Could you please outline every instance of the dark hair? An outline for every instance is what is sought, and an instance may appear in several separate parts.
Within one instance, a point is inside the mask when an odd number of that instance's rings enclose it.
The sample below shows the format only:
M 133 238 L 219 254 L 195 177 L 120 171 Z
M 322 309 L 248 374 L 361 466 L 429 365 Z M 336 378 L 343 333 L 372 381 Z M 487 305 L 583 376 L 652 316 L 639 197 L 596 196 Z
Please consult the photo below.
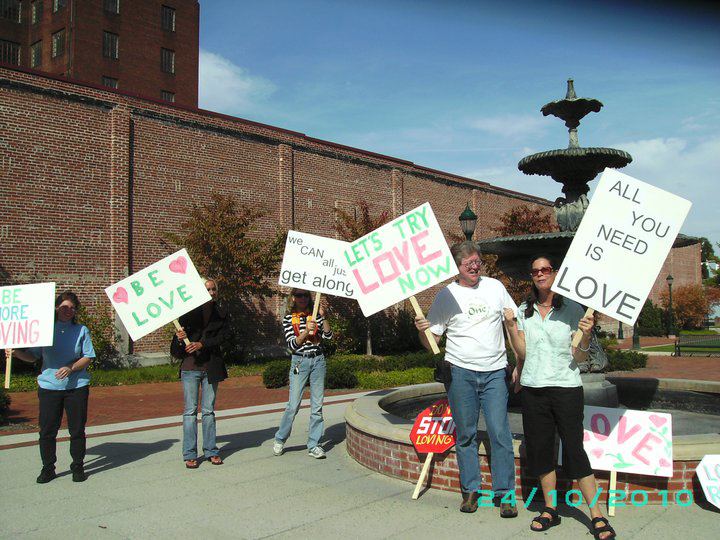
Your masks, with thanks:
M 288 300 L 288 311 L 291 313 L 299 312 L 295 302 L 294 297 L 296 293 L 301 292 L 306 293 L 309 298 L 308 304 L 306 309 L 312 313 L 314 306 L 313 296 L 311 292 L 304 289 L 297 288 L 293 288 L 291 291 L 290 297 Z
M 78 297 L 74 292 L 70 291 L 65 291 L 57 296 L 55 302 L 55 308 L 59 307 L 63 302 L 67 300 L 71 301 L 76 309 L 75 314 L 72 318 L 72 323 L 77 325 L 77 312 L 81 306 L 80 301 Z
M 526 307 L 524 312 L 525 318 L 529 318 L 533 316 L 534 312 L 534 305 L 537 301 L 539 296 L 539 291 L 533 282 L 527 297 L 525 301 Z M 529 270 L 532 270 L 532 264 L 539 259 L 547 259 L 554 271 L 557 271 L 559 266 L 557 257 L 546 254 L 541 254 L 532 258 L 529 264 Z M 557 310 L 561 308 L 563 304 L 563 296 L 557 293 L 554 293 L 551 303 L 552 307 Z

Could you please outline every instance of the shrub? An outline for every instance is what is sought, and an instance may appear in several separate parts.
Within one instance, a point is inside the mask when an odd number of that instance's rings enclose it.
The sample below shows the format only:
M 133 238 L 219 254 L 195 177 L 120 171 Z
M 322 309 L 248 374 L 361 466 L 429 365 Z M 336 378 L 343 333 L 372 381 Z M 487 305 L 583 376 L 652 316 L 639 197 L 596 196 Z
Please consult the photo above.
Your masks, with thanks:
M 645 303 L 637 320 L 637 324 L 639 335 L 644 336 L 662 336 L 666 334 L 666 328 L 663 322 L 663 311 L 660 307 L 655 305 L 649 298 Z
M 373 389 L 394 387 L 433 382 L 434 369 L 429 367 L 419 367 L 406 370 L 381 372 L 383 371 L 361 372 L 357 373 L 358 386 L 363 389 Z
M 11 398 L 7 394 L 6 390 L 4 388 L 0 388 L 0 424 L 4 424 L 6 421 L 8 416 L 10 403 L 11 403 Z
M 263 372 L 263 383 L 266 388 L 280 388 L 289 384 L 289 378 L 290 360 L 287 359 L 271 362 L 266 366 Z
M 103 308 L 97 307 L 94 314 L 89 312 L 85 306 L 81 305 L 77 318 L 79 323 L 84 325 L 89 329 L 93 345 L 96 355 L 96 359 L 89 366 L 90 370 L 107 367 L 117 367 L 118 352 L 115 346 L 118 340 L 117 332 L 111 312 L 111 307 Z
M 349 365 L 341 362 L 334 362 L 330 361 L 327 365 L 326 382 L 326 387 L 331 389 L 346 388 L 355 388 L 358 384 L 358 378 Z
M 606 371 L 628 371 L 646 367 L 648 355 L 637 351 L 619 350 L 605 350 L 609 361 L 609 365 Z

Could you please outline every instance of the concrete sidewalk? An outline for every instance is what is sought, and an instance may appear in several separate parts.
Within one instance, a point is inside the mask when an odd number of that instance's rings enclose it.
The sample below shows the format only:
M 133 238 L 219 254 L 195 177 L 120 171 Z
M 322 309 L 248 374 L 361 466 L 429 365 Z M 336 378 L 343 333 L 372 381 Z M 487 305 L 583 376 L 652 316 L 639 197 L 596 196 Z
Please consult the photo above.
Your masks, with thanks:
M 307 434 L 308 409 L 300 410 L 284 456 L 272 456 L 272 441 L 280 416 L 281 403 L 236 410 L 218 419 L 218 441 L 225 464 L 219 467 L 203 462 L 198 470 L 185 470 L 181 457 L 179 426 L 152 428 L 152 421 L 143 421 L 143 426 L 118 424 L 97 428 L 96 436 L 88 440 L 87 470 L 90 476 L 84 484 L 73 483 L 67 470 L 69 465 L 68 442 L 58 443 L 58 471 L 62 476 L 44 486 L 34 483 L 41 466 L 36 445 L 0 450 L 0 483 L 3 487 L 3 501 L 0 507 L 0 538 L 268 538 L 442 538 L 446 537 L 539 538 L 528 526 L 537 508 L 521 509 L 518 519 L 501 520 L 496 508 L 482 508 L 470 516 L 458 512 L 459 494 L 431 490 L 412 502 L 413 485 L 366 470 L 347 455 L 344 442 L 345 430 L 343 415 L 349 396 L 337 396 L 325 405 L 326 432 L 323 443 L 329 457 L 323 461 L 310 458 L 304 445 Z M 694 506 L 619 508 L 612 523 L 621 538 L 711 538 L 720 523 L 720 513 Z M 552 538 L 589 538 L 587 513 L 561 506 L 562 524 L 546 534 Z M 2 444 L 27 443 L 26 435 L 3 436 Z

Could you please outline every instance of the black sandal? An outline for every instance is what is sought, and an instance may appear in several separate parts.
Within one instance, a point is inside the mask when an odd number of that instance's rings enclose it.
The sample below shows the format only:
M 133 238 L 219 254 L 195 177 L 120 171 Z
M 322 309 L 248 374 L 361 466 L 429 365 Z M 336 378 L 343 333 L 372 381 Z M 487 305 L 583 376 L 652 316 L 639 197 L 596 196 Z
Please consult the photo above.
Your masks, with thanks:
M 558 514 L 556 509 L 545 507 L 540 514 L 531 521 L 530 530 L 536 532 L 542 532 L 547 530 L 552 527 L 561 524 L 561 519 Z M 541 524 L 541 528 L 534 528 L 531 524 L 536 523 Z M 541 514 L 546 513 L 552 516 L 549 518 L 545 517 Z
M 605 517 L 598 517 L 591 520 L 592 526 L 592 531 L 595 539 L 600 540 L 609 540 L 616 537 L 616 533 Z M 610 533 L 607 537 L 601 538 L 602 533 Z M 605 524 L 599 528 L 595 526 L 599 523 Z

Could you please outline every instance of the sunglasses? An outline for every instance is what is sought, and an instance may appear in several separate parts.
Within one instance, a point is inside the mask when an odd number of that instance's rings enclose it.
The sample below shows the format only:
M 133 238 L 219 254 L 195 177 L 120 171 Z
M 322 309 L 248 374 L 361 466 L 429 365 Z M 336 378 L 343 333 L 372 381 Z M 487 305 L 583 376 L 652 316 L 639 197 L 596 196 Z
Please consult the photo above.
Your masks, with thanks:
M 542 275 L 547 275 L 551 274 L 554 270 L 552 267 L 546 266 L 544 267 L 531 269 L 530 274 L 532 277 L 536 277 Z

